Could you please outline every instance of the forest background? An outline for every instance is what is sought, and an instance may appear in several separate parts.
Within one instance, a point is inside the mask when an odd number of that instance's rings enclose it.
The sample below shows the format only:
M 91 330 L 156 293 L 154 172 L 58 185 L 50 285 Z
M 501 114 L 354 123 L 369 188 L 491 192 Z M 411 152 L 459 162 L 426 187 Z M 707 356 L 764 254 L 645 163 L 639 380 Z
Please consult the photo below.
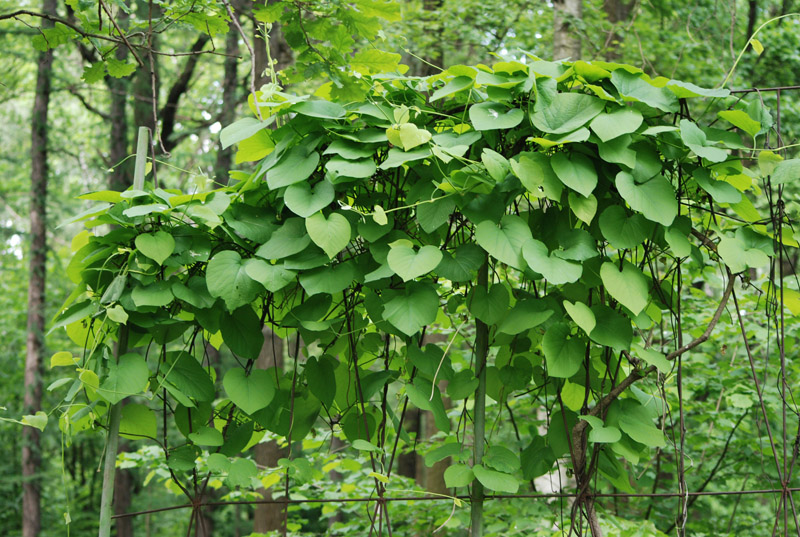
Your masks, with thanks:
M 650 75 L 687 81 L 702 87 L 765 88 L 795 85 L 800 67 L 800 35 L 791 0 L 710 1 L 565 0 L 550 2 L 448 0 L 344 2 L 144 2 L 47 0 L 40 6 L 0 1 L 0 113 L 6 126 L 0 133 L 0 304 L 2 416 L 11 420 L 43 411 L 51 415 L 45 430 L 0 423 L 0 529 L 11 536 L 85 535 L 98 531 L 104 435 L 65 436 L 59 425 L 58 368 L 49 368 L 52 354 L 76 347 L 64 330 L 46 331 L 72 289 L 69 270 L 74 236 L 82 228 L 69 220 L 92 203 L 77 197 L 87 191 L 124 190 L 132 184 L 137 128 L 144 125 L 157 135 L 152 149 L 162 185 L 187 190 L 228 183 L 232 171 L 249 169 L 232 148 L 220 145 L 220 130 L 251 113 L 246 102 L 253 89 L 277 82 L 286 92 L 307 95 L 329 82 L 346 93 L 351 78 L 400 69 L 406 75 L 430 76 L 449 66 L 525 58 L 601 60 L 635 65 Z M 689 490 L 704 490 L 711 481 L 719 490 L 760 488 L 765 455 L 753 389 L 744 376 L 717 377 L 715 362 L 733 360 L 740 350 L 738 328 L 731 318 L 701 357 L 688 365 L 685 410 L 692 440 L 686 447 L 697 471 L 689 474 Z M 286 522 L 282 505 L 222 505 L 205 511 L 192 530 L 199 535 L 245 535 L 275 531 L 299 535 L 369 533 L 369 513 L 359 505 L 293 507 Z M 115 503 L 117 514 L 184 502 L 156 452 L 143 441 L 123 440 Z M 292 448 L 295 458 L 308 458 L 307 476 L 297 480 L 297 494 L 311 496 L 328 487 L 335 497 L 368 495 L 366 454 L 352 451 L 341 458 L 320 435 Z M 774 520 L 774 498 L 699 499 L 687 519 L 694 535 L 768 534 Z M 405 426 L 418 442 L 409 442 L 398 461 L 399 489 L 451 494 L 435 456 L 424 459 L 442 437 L 425 412 L 418 412 Z M 679 499 L 657 500 L 614 499 L 606 504 L 610 535 L 655 535 L 673 532 Z M 487 534 L 551 534 L 570 508 L 563 500 L 494 503 Z M 465 531 L 469 518 L 453 502 L 399 505 L 396 517 L 416 520 L 408 534 L 427 534 L 444 523 L 447 535 Z M 180 535 L 190 526 L 188 512 L 172 511 L 117 520 L 115 535 Z M 781 96 L 780 146 L 793 144 L 800 129 L 800 99 L 788 89 Z M 276 469 L 287 454 L 282 444 L 274 441 L 258 443 L 251 455 L 262 469 Z M 702 289 L 687 292 L 688 316 L 703 320 L 717 305 Z M 659 465 L 676 462 L 654 456 L 640 468 L 650 489 L 674 490 L 667 475 L 658 486 Z M 290 368 L 293 344 L 275 339 L 259 360 Z M 262 472 L 260 495 L 282 497 L 274 473 Z M 218 501 L 256 498 L 244 487 L 215 493 Z M 743 300 L 750 311 L 764 309 L 757 282 Z M 798 214 L 794 186 L 788 184 L 786 214 Z M 775 91 L 756 96 L 774 114 L 777 104 Z M 503 421 L 500 434 L 512 436 L 517 425 Z M 521 523 L 512 530 L 514 520 L 548 520 L 547 524 Z M 219 364 L 233 363 L 233 357 L 222 351 Z M 704 279 L 700 273 L 688 277 L 688 282 Z M 780 408 L 777 391 L 770 403 Z

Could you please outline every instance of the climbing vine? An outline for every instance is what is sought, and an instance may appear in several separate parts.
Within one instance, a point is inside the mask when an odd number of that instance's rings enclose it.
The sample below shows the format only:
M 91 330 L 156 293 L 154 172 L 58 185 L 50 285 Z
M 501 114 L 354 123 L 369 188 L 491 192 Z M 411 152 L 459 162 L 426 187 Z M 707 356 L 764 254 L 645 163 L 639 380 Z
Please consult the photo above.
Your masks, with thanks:
M 360 79 L 369 89 L 363 102 L 332 101 L 330 83 L 311 97 L 289 95 L 270 85 L 249 101 L 255 114 L 222 130 L 223 146 L 238 145 L 237 163 L 254 163 L 250 171 L 234 172 L 232 185 L 205 192 L 183 192 L 152 185 L 124 192 L 93 192 L 82 197 L 98 203 L 76 218 L 88 227 L 73 240 L 74 257 L 67 270 L 76 287 L 56 321 L 84 351 L 56 353 L 51 364 L 75 369 L 56 386 L 65 391 L 60 426 L 67 436 L 106 422 L 109 409 L 121 404 L 120 435 L 151 441 L 162 448 L 173 482 L 198 503 L 210 476 L 232 489 L 251 487 L 258 470 L 246 454 L 267 430 L 294 443 L 320 427 L 346 440 L 370 460 L 377 497 L 389 490 L 397 447 L 408 440 L 402 424 L 409 406 L 429 411 L 446 438 L 425 460 L 451 460 L 443 478 L 456 495 L 470 489 L 473 535 L 480 535 L 483 492 L 512 494 L 565 459 L 577 482 L 572 520 L 600 533 L 591 489 L 606 486 L 633 492 L 627 467 L 669 443 L 660 426 L 667 409 L 658 392 L 661 383 L 676 372 L 676 362 L 711 336 L 730 299 L 737 278 L 767 264 L 777 244 L 797 244 L 781 235 L 780 219 L 764 219 L 752 203 L 765 180 L 776 186 L 798 177 L 798 162 L 752 149 L 773 125 L 763 105 L 731 100 L 714 127 L 693 122 L 686 101 L 703 99 L 725 102 L 730 92 L 647 75 L 633 67 L 602 62 L 554 63 L 533 58 L 484 66 L 457 66 L 427 79 L 380 74 Z M 700 268 L 719 307 L 697 326 L 682 326 L 679 303 L 686 266 Z M 512 399 L 516 410 L 547 417 L 511 446 L 494 437 L 486 416 L 486 401 L 502 406 Z M 298 357 L 287 370 L 255 367 L 265 341 L 264 326 L 281 337 L 297 336 Z M 239 365 L 219 372 L 209 360 L 209 347 L 232 353 Z M 286 476 L 302 474 L 302 462 L 285 459 Z M 424 336 L 434 330 L 447 335 L 446 344 L 427 343 Z

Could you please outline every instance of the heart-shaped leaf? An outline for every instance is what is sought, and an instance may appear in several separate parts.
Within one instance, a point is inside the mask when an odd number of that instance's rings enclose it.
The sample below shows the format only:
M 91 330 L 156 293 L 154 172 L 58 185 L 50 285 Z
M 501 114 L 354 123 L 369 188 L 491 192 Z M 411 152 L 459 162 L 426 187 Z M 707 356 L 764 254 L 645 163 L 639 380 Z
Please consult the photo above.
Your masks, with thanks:
M 468 310 L 477 318 L 488 325 L 493 325 L 499 322 L 507 315 L 510 299 L 508 291 L 503 285 L 496 284 L 491 287 L 488 292 L 485 286 L 481 285 L 474 287 L 467 299 Z
M 530 229 L 523 219 L 514 215 L 504 215 L 499 225 L 489 220 L 481 222 L 476 227 L 475 232 L 476 242 L 493 257 L 501 262 L 516 268 L 521 269 L 526 266 L 522 253 L 522 247 L 525 242 L 532 237 Z
M 347 219 L 342 215 L 338 213 L 333 213 L 327 218 L 321 213 L 317 213 L 306 219 L 306 228 L 311 239 L 314 243 L 325 251 L 329 258 L 334 258 L 339 252 L 345 248 L 350 241 L 351 231 L 351 227 Z
M 287 207 L 293 212 L 299 216 L 307 218 L 318 212 L 326 207 L 333 201 L 335 193 L 333 185 L 329 182 L 325 180 L 320 182 L 312 188 L 308 182 L 303 182 L 292 185 L 287 188 L 284 194 L 284 201 Z
M 614 263 L 608 262 L 604 263 L 600 270 L 601 278 L 606 289 L 614 299 L 629 309 L 634 315 L 638 315 L 647 305 L 649 299 L 648 292 L 648 282 L 641 270 L 624 260 L 621 272 Z
M 529 267 L 534 271 L 542 275 L 550 283 L 557 285 L 574 282 L 578 280 L 582 273 L 584 267 L 579 263 L 568 261 L 550 254 L 546 245 L 540 241 L 533 239 L 529 239 L 523 246 L 523 255 Z
M 474 128 L 479 131 L 503 129 L 510 129 L 515 127 L 521 123 L 525 115 L 523 111 L 516 108 L 508 109 L 504 104 L 497 102 L 482 102 L 471 106 L 469 110 L 469 116 Z
M 250 376 L 246 375 L 245 370 L 239 367 L 228 370 L 223 379 L 223 386 L 228 396 L 234 404 L 249 415 L 269 405 L 275 394 L 275 387 L 272 379 L 266 370 L 256 369 L 250 372 Z
M 590 196 L 597 185 L 598 181 L 598 175 L 591 160 L 586 156 L 580 153 L 556 153 L 551 159 L 551 164 L 553 169 L 561 182 L 585 197 Z
M 588 336 L 596 326 L 596 320 L 592 311 L 586 304 L 577 301 L 573 304 L 565 299 L 562 304 L 570 317 Z
M 232 311 L 239 307 L 249 303 L 255 298 L 259 291 L 259 284 L 253 280 L 247 275 L 243 261 L 238 252 L 231 250 L 225 250 L 216 254 L 208 263 L 206 271 L 206 282 L 209 294 L 213 297 L 222 298 L 225 302 L 228 309 Z
M 542 348 L 546 358 L 548 376 L 562 378 L 568 378 L 577 373 L 584 359 L 586 344 L 581 338 L 569 338 L 570 330 L 568 325 L 564 323 L 557 323 L 549 327 L 542 341 Z
M 160 230 L 154 233 L 146 233 L 138 235 L 135 240 L 136 248 L 143 254 L 149 258 L 155 260 L 160 266 L 174 252 L 175 246 L 175 242 L 171 234 L 165 231 Z
M 430 245 L 423 246 L 416 253 L 408 241 L 399 241 L 393 244 L 387 256 L 387 260 L 389 267 L 405 281 L 412 280 L 426 274 L 436 268 L 442 259 L 442 252 L 437 247 Z
M 431 140 L 432 135 L 429 131 L 422 129 L 411 123 L 403 123 L 398 125 L 394 125 L 386 130 L 387 137 L 392 144 L 396 146 L 402 147 L 404 151 L 408 151 Z
M 439 297 L 432 286 L 410 282 L 401 293 L 396 295 L 385 303 L 382 317 L 405 334 L 409 336 L 416 334 L 423 327 L 435 321 L 439 305 Z
M 571 191 L 568 195 L 568 199 L 570 208 L 577 218 L 587 224 L 591 224 L 592 221 L 597 211 L 597 200 L 595 196 L 591 194 L 587 197 L 582 196 Z
M 130 353 L 120 356 L 118 362 L 109 361 L 109 374 L 97 390 L 98 394 L 114 405 L 126 397 L 140 393 L 144 390 L 148 383 L 150 372 L 144 359 L 139 354 Z
M 626 172 L 619 172 L 616 177 L 615 183 L 620 194 L 633 210 L 640 212 L 649 220 L 667 226 L 671 225 L 674 219 L 678 214 L 678 205 L 674 189 L 667 179 L 660 175 L 652 178 L 640 185 L 636 184 L 632 175 Z
M 640 111 L 633 108 L 626 107 L 619 108 L 609 113 L 603 113 L 594 118 L 590 124 L 591 130 L 604 142 L 615 138 L 625 134 L 629 134 L 635 132 L 643 122 L 643 117 Z

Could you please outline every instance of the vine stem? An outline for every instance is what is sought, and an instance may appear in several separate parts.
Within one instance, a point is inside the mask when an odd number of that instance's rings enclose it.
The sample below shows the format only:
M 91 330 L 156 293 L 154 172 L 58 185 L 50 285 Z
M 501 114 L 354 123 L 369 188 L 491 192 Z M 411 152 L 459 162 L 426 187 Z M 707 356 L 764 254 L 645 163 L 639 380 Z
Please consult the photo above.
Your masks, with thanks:
M 488 326 L 480 320 L 476 320 L 476 332 L 475 349 L 476 367 L 479 382 L 475 396 L 474 411 L 474 450 L 473 467 L 481 464 L 484 450 L 485 432 L 486 369 L 486 362 L 488 351 Z M 471 502 L 471 537 L 483 537 L 483 519 L 484 487 L 477 479 L 473 483 Z M 483 264 L 479 270 L 477 284 L 488 287 L 488 261 L 485 257 Z

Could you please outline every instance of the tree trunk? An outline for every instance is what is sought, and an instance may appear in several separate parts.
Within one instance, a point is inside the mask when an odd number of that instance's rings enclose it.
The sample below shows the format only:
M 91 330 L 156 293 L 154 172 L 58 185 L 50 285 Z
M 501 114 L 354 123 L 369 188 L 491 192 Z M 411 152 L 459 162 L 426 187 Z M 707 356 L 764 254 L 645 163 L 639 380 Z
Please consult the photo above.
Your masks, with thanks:
M 554 14 L 553 57 L 554 60 L 566 59 L 568 58 L 573 61 L 580 59 L 581 53 L 581 38 L 577 24 L 582 18 L 582 0 L 553 0 L 553 7 Z
M 109 189 L 116 191 L 124 191 L 132 185 L 132 170 L 129 162 L 121 163 L 128 155 L 128 137 L 127 102 L 129 90 L 129 82 L 125 79 L 119 79 L 108 76 L 106 80 L 110 98 L 110 108 L 109 112 L 110 120 L 109 161 L 113 170 L 109 179 Z M 126 10 L 119 10 L 117 18 L 117 24 L 124 29 L 128 28 L 129 15 Z M 116 51 L 116 59 L 126 61 L 128 54 L 128 48 L 120 46 Z
M 47 249 L 46 232 L 46 212 L 48 165 L 47 126 L 51 86 L 53 51 L 49 50 L 39 54 L 35 99 L 32 114 L 31 156 L 30 249 L 27 331 L 23 410 L 23 414 L 34 414 L 41 409 L 42 388 L 41 373 L 44 349 L 45 307 L 45 282 Z M 22 442 L 23 515 L 22 537 L 37 537 L 41 528 L 41 496 L 39 475 L 41 463 L 40 442 L 40 432 L 32 427 L 22 427 Z M 43 13 L 56 15 L 57 0 L 44 0 L 42 7 Z M 52 27 L 53 23 L 42 19 L 42 28 Z
M 274 67 L 276 73 L 291 65 L 293 61 L 292 51 L 284 37 L 279 23 L 273 23 L 272 27 L 269 34 L 269 51 L 273 61 L 275 62 Z M 267 45 L 264 41 L 261 28 L 254 26 L 254 37 L 253 42 L 256 73 L 255 87 L 257 91 L 265 84 L 271 82 L 278 82 L 270 80 L 268 76 L 265 76 L 265 71 L 269 68 L 267 54 Z M 268 3 L 273 4 L 277 0 L 269 0 Z
M 115 475 L 114 490 L 114 513 L 118 515 L 128 512 L 132 500 L 134 484 L 134 480 L 131 471 L 126 469 L 118 468 Z M 133 517 L 123 517 L 115 520 L 116 537 L 133 537 Z M 120 440 L 117 453 L 127 452 L 130 446 L 126 441 Z
M 281 371 L 284 363 L 283 356 L 283 346 L 284 342 L 269 329 L 265 327 L 263 331 L 265 338 L 264 345 L 256 363 L 258 368 L 265 369 L 276 367 Z M 253 530 L 256 533 L 265 533 L 281 529 L 283 524 L 283 507 L 279 504 L 260 504 L 255 507 Z M 258 443 L 254 449 L 255 460 L 258 465 L 264 467 L 276 467 L 278 460 L 286 455 L 285 450 L 280 449 L 276 441 Z M 272 491 L 264 488 L 257 490 L 265 500 L 272 500 Z
M 607 61 L 618 61 L 622 55 L 621 50 L 624 37 L 620 31 L 620 26 L 624 23 L 628 21 L 631 11 L 635 4 L 635 0 L 630 0 L 626 2 L 623 0 L 605 0 L 603 3 L 603 10 L 605 11 L 608 21 L 612 26 L 606 39 L 604 56 Z
M 237 74 L 239 47 L 239 34 L 231 28 L 226 37 L 226 51 L 227 56 L 224 62 L 224 76 L 222 84 L 222 106 L 219 121 L 223 128 L 234 122 L 237 102 Z M 218 147 L 215 169 L 215 179 L 218 184 L 228 185 L 229 175 L 232 164 L 233 151 L 231 147 L 224 149 Z

